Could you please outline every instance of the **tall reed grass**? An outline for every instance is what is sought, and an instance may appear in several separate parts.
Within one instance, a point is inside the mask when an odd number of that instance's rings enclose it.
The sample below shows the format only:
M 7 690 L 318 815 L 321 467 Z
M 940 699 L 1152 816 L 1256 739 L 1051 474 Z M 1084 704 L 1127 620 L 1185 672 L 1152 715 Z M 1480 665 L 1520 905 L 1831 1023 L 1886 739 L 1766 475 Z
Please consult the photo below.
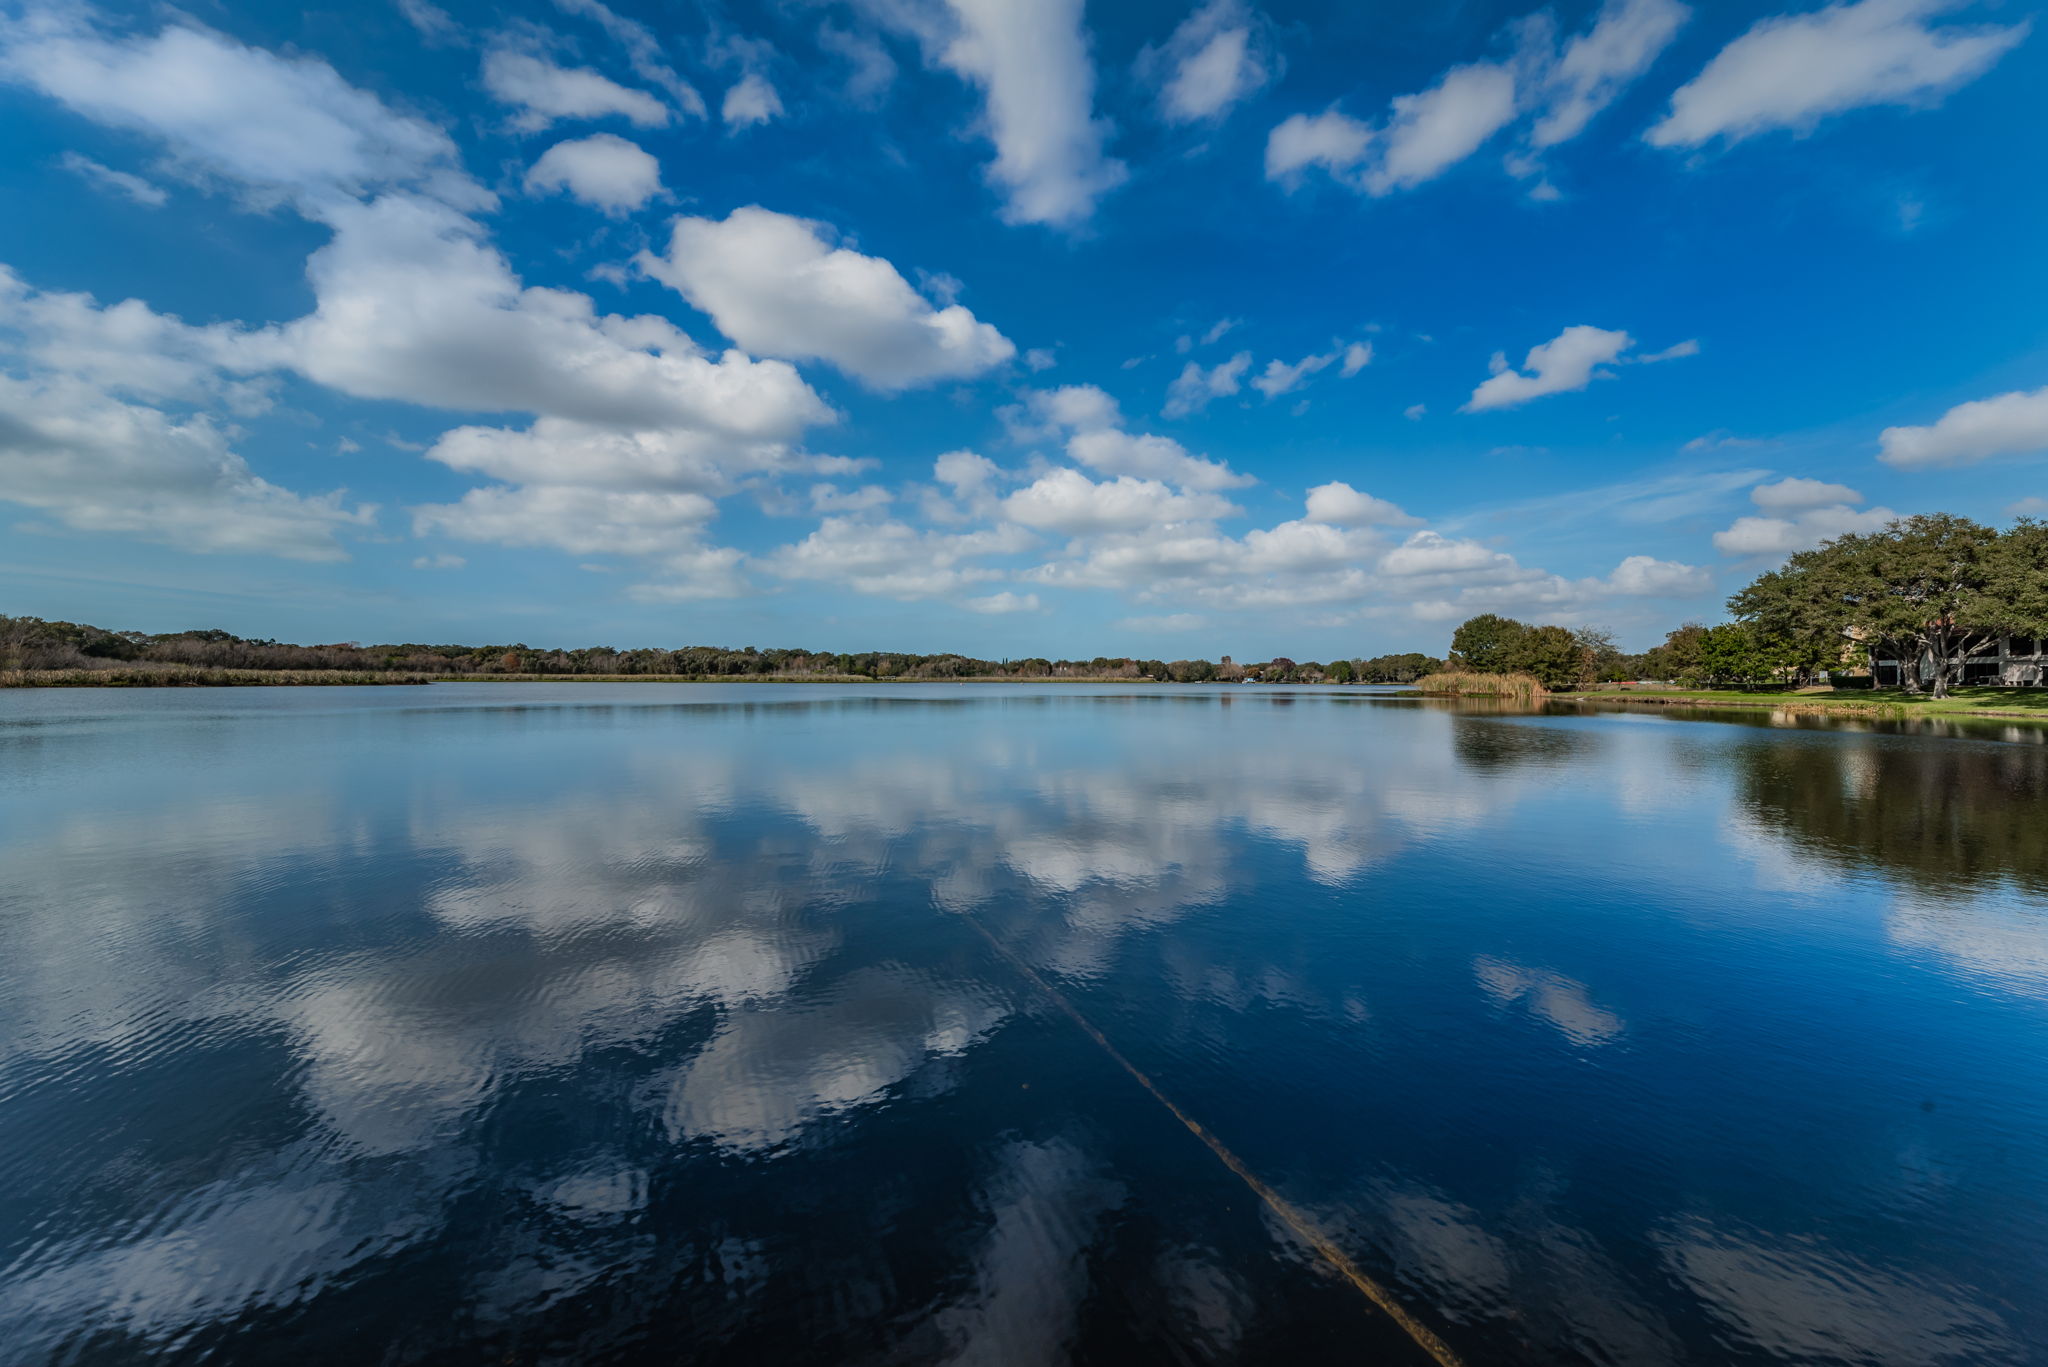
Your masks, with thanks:
M 1490 696 L 1529 701 L 1544 695 L 1548 692 L 1537 679 L 1527 674 L 1490 674 L 1460 671 L 1447 671 L 1427 675 L 1417 681 L 1416 688 L 1423 693 L 1468 696 Z

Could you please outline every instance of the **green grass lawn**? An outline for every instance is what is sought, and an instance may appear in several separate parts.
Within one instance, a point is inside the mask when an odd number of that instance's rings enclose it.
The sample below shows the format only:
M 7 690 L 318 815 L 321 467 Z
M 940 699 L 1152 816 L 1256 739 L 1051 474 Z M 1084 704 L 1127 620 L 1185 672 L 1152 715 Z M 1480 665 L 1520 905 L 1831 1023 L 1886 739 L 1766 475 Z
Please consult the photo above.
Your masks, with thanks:
M 1763 706 L 1788 706 L 1896 711 L 1905 715 L 2003 715 L 2048 719 L 2048 689 L 1985 687 L 1954 688 L 1946 699 L 1937 700 L 1926 694 L 1909 694 L 1897 689 L 1851 689 L 1813 692 L 1749 691 L 1713 689 L 1602 689 L 1551 695 L 1555 697 L 1605 701 L 1664 703 L 1691 701 L 1716 705 Z

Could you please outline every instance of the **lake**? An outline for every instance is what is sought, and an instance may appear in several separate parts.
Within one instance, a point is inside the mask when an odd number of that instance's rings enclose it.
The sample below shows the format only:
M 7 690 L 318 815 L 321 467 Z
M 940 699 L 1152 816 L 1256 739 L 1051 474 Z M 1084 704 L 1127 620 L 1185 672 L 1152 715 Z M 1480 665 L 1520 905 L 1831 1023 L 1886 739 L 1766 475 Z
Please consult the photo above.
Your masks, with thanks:
M 2034 730 L 1950 724 L 1951 736 L 1760 713 L 1524 715 L 1341 689 L 587 684 L 0 693 L 0 1359 L 10 1363 L 1643 1363 L 2048 1364 L 2048 747 Z

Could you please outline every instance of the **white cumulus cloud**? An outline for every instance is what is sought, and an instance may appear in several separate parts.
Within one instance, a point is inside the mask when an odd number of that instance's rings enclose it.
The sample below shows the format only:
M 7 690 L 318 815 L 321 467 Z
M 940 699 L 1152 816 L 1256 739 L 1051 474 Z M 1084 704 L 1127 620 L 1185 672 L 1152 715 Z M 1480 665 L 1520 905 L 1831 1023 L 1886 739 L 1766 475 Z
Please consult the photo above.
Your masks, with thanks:
M 1311 489 L 1306 497 L 1306 516 L 1309 521 L 1343 526 L 1412 525 L 1418 521 L 1391 502 L 1362 492 L 1343 482 L 1330 482 Z
M 907 600 L 937 597 L 999 577 L 999 571 L 972 563 L 979 557 L 1012 553 L 1027 548 L 1033 539 L 1020 527 L 1001 527 L 962 533 L 922 531 L 899 521 L 870 521 L 855 517 L 828 517 L 803 541 L 779 548 L 758 561 L 763 569 L 779 577 L 832 582 L 864 594 Z
M 955 24 L 938 45 L 937 62 L 978 87 L 985 95 L 984 125 L 997 153 L 987 175 L 1006 197 L 1001 216 L 1010 223 L 1071 227 L 1089 217 L 1098 198 L 1127 179 L 1126 166 L 1104 152 L 1111 125 L 1093 113 L 1095 73 L 1084 26 L 1082 0 L 946 0 Z
M 1607 578 L 1608 585 L 1617 595 L 1651 597 L 1676 597 L 1705 592 L 1712 588 L 1712 576 L 1702 568 L 1678 562 L 1660 560 L 1646 555 L 1633 555 L 1623 559 Z
M 898 390 L 945 379 L 970 378 L 1007 361 L 1015 355 L 1014 343 L 958 303 L 935 309 L 888 261 L 836 245 L 823 225 L 756 207 L 736 209 L 723 221 L 686 216 L 676 222 L 667 256 L 640 255 L 639 264 L 651 275 L 677 289 L 739 345 L 766 355 L 827 361 L 878 390 Z
M 972 451 L 960 450 L 943 454 L 934 461 L 934 477 L 962 496 L 978 492 L 990 486 L 1000 476 L 1000 471 L 994 462 Z
M 1141 529 L 1169 523 L 1212 520 L 1237 513 L 1236 507 L 1217 494 L 1176 492 L 1163 482 L 1124 476 L 1097 483 L 1074 469 L 1054 470 L 1005 498 L 1001 506 L 1004 517 L 1022 526 L 1074 536 Z
M 1399 576 L 1431 575 L 1466 571 L 1512 569 L 1515 564 L 1513 557 L 1468 539 L 1451 538 L 1430 530 L 1420 530 L 1382 557 L 1379 566 L 1382 573 Z
M 728 90 L 721 104 L 721 119 L 729 128 L 741 128 L 766 124 L 782 116 L 784 109 L 779 93 L 767 77 L 759 72 L 748 72 Z
M 2048 449 L 2048 387 L 2028 392 L 2017 391 L 1956 405 L 1930 426 L 1897 426 L 1884 429 L 1880 436 L 1880 459 L 1894 466 L 1908 469 L 1970 464 L 2001 455 L 2033 453 Z
M 178 23 L 157 34 L 108 39 L 75 14 L 0 25 L 0 76 L 35 85 L 85 117 L 159 138 L 172 165 L 271 205 L 287 203 L 332 234 L 306 263 L 314 310 L 298 319 L 257 329 L 230 323 L 190 329 L 131 301 L 99 314 L 64 301 L 45 312 L 73 320 L 34 344 L 85 381 L 125 352 L 123 390 L 243 410 L 263 402 L 267 377 L 288 371 L 348 395 L 462 411 L 531 414 L 525 429 L 457 428 L 433 449 L 443 463 L 512 482 L 415 516 L 467 536 L 652 556 L 671 578 L 663 593 L 733 586 L 737 552 L 677 542 L 717 495 L 768 472 L 844 473 L 847 463 L 802 455 L 793 445 L 807 428 L 836 416 L 785 361 L 710 355 L 666 319 L 600 314 L 586 294 L 524 285 L 471 213 L 495 201 L 460 170 L 453 144 L 440 129 L 393 111 L 313 58 L 284 59 Z M 293 529 L 275 536 L 278 554 L 335 555 L 333 531 L 364 516 L 333 497 L 309 501 L 262 484 L 224 448 L 210 423 L 138 409 L 133 430 L 164 430 L 163 460 L 195 470 L 210 450 L 213 497 Z M 132 512 L 98 525 L 124 530 L 137 522 Z M 73 470 L 82 495 L 95 476 L 82 465 Z M 150 479 L 137 472 L 121 479 L 141 491 Z
M 635 143 L 604 132 L 585 138 L 561 142 L 548 149 L 525 175 L 527 189 L 542 193 L 567 189 L 576 199 L 613 215 L 639 209 L 662 191 L 659 162 Z
M 1093 114 L 1095 75 L 1080 0 L 1051 0 L 1027 5 L 1005 0 L 852 0 L 876 24 L 918 41 L 928 66 L 953 73 L 982 92 L 983 106 L 977 130 L 994 144 L 996 154 L 986 176 L 1003 197 L 1003 221 L 1071 227 L 1087 220 L 1098 198 L 1128 177 L 1124 165 L 1104 153 L 1112 125 Z M 874 100 L 893 77 L 894 64 L 878 46 L 833 30 L 821 36 L 821 45 L 855 62 L 856 75 L 847 92 L 857 100 Z M 765 44 L 728 38 L 723 51 L 749 61 Z
M 1062 429 L 1081 432 L 1117 427 L 1122 424 L 1122 415 L 1116 399 L 1095 385 L 1075 384 L 1030 393 L 1026 396 L 1028 412 L 1046 429 L 1036 435 L 1056 433 Z
M 1153 434 L 1132 434 L 1117 430 L 1100 429 L 1075 433 L 1066 444 L 1067 455 L 1080 463 L 1107 474 L 1164 480 L 1192 490 L 1213 491 L 1251 484 L 1251 478 L 1233 471 L 1226 464 L 1191 455 L 1177 440 Z
M 544 415 L 522 430 L 470 425 L 448 431 L 426 452 L 428 458 L 461 470 L 512 483 L 567 484 L 623 491 L 636 489 L 689 491 L 721 496 L 733 492 L 744 477 L 762 474 L 838 472 L 783 443 L 685 427 L 623 428 Z
M 338 533 L 371 525 L 375 508 L 346 506 L 340 492 L 308 498 L 261 479 L 231 447 L 225 433 L 205 415 L 177 419 L 157 409 L 121 400 L 88 382 L 62 376 L 27 381 L 0 374 L 0 499 L 46 513 L 65 526 L 83 532 L 122 534 L 199 553 L 249 553 L 312 561 L 346 560 Z
M 1307 168 L 1319 166 L 1343 184 L 1377 197 L 1430 181 L 1470 155 L 1516 117 L 1516 81 L 1509 67 L 1491 63 L 1474 63 L 1449 69 L 1432 88 L 1392 99 L 1387 118 L 1376 127 L 1355 119 L 1333 107 L 1315 116 L 1295 114 L 1274 128 L 1268 139 L 1265 164 L 1268 179 L 1292 185 Z
M 0 20 L 0 77 L 37 90 L 100 124 L 151 134 L 169 144 L 175 164 L 194 175 L 224 177 L 258 194 L 302 196 L 322 200 L 390 185 L 429 186 L 444 198 L 476 206 L 490 198 L 458 171 L 456 146 L 440 128 L 391 110 L 373 95 L 347 85 L 329 65 L 312 58 L 282 58 L 199 28 L 173 25 L 156 34 L 111 39 L 87 28 L 82 11 L 37 10 L 18 20 Z
M 1269 362 L 1265 370 L 1250 382 L 1270 400 L 1298 388 L 1312 375 L 1326 368 L 1338 359 L 1338 353 L 1308 355 L 1291 364 L 1275 359 Z
M 492 49 L 485 57 L 482 71 L 485 88 L 500 102 L 518 108 L 512 123 L 523 131 L 539 131 L 560 120 L 589 120 L 613 116 L 623 117 L 639 127 L 663 127 L 669 120 L 669 111 L 661 101 L 643 91 L 625 87 L 589 68 L 563 68 L 536 54 L 500 46 Z
M 593 21 L 624 49 L 636 75 L 663 88 L 681 109 L 696 117 L 704 117 L 706 110 L 702 95 L 666 62 L 659 39 L 647 25 L 621 15 L 599 0 L 555 0 L 557 7 L 566 13 Z
M 1778 556 L 1817 546 L 1822 542 L 1845 534 L 1877 531 L 1899 516 L 1884 506 L 1861 511 L 1844 503 L 1809 508 L 1792 516 L 1743 516 L 1727 528 L 1712 535 L 1715 548 L 1729 557 Z
M 1674 0 L 1606 0 L 1592 28 L 1570 40 L 1549 73 L 1550 92 L 1547 109 L 1531 128 L 1530 142 L 1540 149 L 1577 137 L 1589 121 L 1646 71 L 1690 16 L 1689 7 Z
M 1293 114 L 1270 132 L 1265 152 L 1265 172 L 1268 179 L 1285 184 L 1295 184 L 1306 169 L 1319 166 L 1334 176 L 1343 176 L 1364 160 L 1375 135 L 1371 127 L 1333 107 L 1315 115 Z
M 761 439 L 784 439 L 833 414 L 786 363 L 729 352 L 714 361 L 665 319 L 597 314 L 588 295 L 523 285 L 474 220 L 425 199 L 388 195 L 335 209 L 328 217 L 336 236 L 307 263 L 317 309 L 274 333 L 282 358 L 310 378 L 346 393 L 455 409 L 534 412 L 619 428 L 685 427 Z
M 1269 528 L 1250 529 L 1242 538 L 1238 569 L 1254 575 L 1339 570 L 1360 560 L 1380 543 L 1372 534 L 1351 532 L 1326 523 L 1295 519 Z
M 865 485 L 848 490 L 832 484 L 820 483 L 812 486 L 809 492 L 809 502 L 813 511 L 821 513 L 851 513 L 872 511 L 888 505 L 894 497 L 887 489 L 876 485 Z
M 1507 67 L 1488 63 L 1476 63 L 1448 70 L 1436 86 L 1422 92 L 1393 99 L 1390 118 L 1382 132 L 1379 162 L 1365 171 L 1364 183 L 1370 193 L 1381 194 L 1427 182 L 1468 156 L 1514 118 L 1517 109 L 1514 76 Z
M 1929 26 L 1927 19 L 1950 5 L 1941 0 L 1862 0 L 1810 12 L 1762 19 L 1716 55 L 1697 76 L 1674 93 L 1668 115 L 1644 135 L 1651 144 L 1663 147 L 1698 147 L 1720 138 L 1732 143 L 1776 128 L 1807 132 L 1827 116 L 1864 106 L 1930 104 L 1985 72 L 2028 33 L 2030 24 Z
M 1519 177 L 1541 173 L 1540 151 L 1576 137 L 1595 116 L 1649 69 L 1691 12 L 1677 0 L 1606 0 L 1589 28 L 1556 47 L 1555 24 L 1546 13 L 1515 21 L 1495 35 L 1494 46 L 1513 50 L 1504 60 L 1470 62 L 1450 67 L 1429 88 L 1392 98 L 1385 115 L 1376 121 L 1357 119 L 1335 104 L 1318 114 L 1294 114 L 1276 126 L 1268 137 L 1265 166 L 1268 179 L 1293 187 L 1309 168 L 1320 168 L 1340 183 L 1367 195 L 1382 196 L 1424 184 L 1470 157 L 1510 126 L 1527 123 L 1526 144 L 1507 158 L 1506 167 Z M 1534 191 L 1537 198 L 1556 198 L 1557 191 L 1545 182 Z
M 1519 372 L 1507 365 L 1504 354 L 1497 353 L 1493 359 L 1494 374 L 1476 388 L 1462 411 L 1473 412 L 1516 406 L 1544 396 L 1585 389 L 1595 376 L 1599 366 L 1615 360 L 1634 343 L 1626 331 L 1600 329 L 1582 324 L 1565 327 L 1558 337 L 1530 349 Z
M 1759 485 L 1751 490 L 1751 501 L 1768 513 L 1786 513 L 1835 504 L 1860 504 L 1864 497 L 1850 486 L 1801 477 L 1788 477 L 1774 482 Z
M 1025 406 L 1033 421 L 1013 421 L 1014 434 L 1022 441 L 1067 434 L 1066 454 L 1078 463 L 1107 474 L 1162 480 L 1190 490 L 1215 491 L 1254 483 L 1250 477 L 1231 470 L 1227 464 L 1189 453 L 1180 442 L 1154 434 L 1133 434 L 1122 429 L 1122 415 L 1115 399 L 1094 385 L 1073 385 L 1027 393 Z
M 1189 124 L 1219 120 L 1235 105 L 1255 93 L 1271 78 L 1274 63 L 1265 41 L 1263 22 L 1245 0 L 1210 0 L 1185 18 L 1163 45 L 1141 52 L 1138 64 L 1140 75 L 1156 87 L 1159 115 L 1168 124 Z

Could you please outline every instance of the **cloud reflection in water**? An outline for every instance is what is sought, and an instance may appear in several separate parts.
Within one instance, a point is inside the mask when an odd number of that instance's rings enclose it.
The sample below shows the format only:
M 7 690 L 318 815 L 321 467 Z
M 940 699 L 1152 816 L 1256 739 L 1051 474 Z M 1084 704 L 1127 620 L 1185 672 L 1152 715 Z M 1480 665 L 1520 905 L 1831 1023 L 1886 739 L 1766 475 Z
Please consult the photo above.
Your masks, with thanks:
M 2048 1166 L 2025 1162 L 1991 1203 L 1903 1170 L 1984 1172 L 1986 1107 L 2009 1138 L 2043 1134 L 2045 1029 L 2030 1017 L 1956 1015 L 1952 981 L 1970 982 L 1985 1013 L 2037 1008 L 2048 958 L 2040 868 L 2044 749 L 1621 719 L 1504 716 L 1302 697 L 932 691 L 883 700 L 767 689 L 730 708 L 580 684 L 554 703 L 181 720 L 73 730 L 7 757 L 70 771 L 1 792 L 0 1141 L 14 1233 L 0 1242 L 0 1320 L 38 1350 L 320 1353 L 323 1332 L 431 1292 L 475 1307 L 419 1341 L 419 1356 L 496 1350 L 534 1333 L 584 1359 L 634 1361 L 645 1323 L 686 1306 L 706 1356 L 1053 1361 L 1130 1323 L 1178 1325 L 1207 1361 L 1266 1351 L 1290 1330 L 1344 1336 L 1221 1174 L 1068 1027 L 952 919 L 970 911 L 1085 1004 L 1141 1063 L 1482 1361 L 1683 1361 L 1703 1340 L 1763 1357 L 1900 1363 L 2023 1351 L 2048 1324 L 1998 1307 L 2048 1302 L 2048 1270 L 2018 1257 Z M 1897 1219 L 1879 1176 L 1980 1246 L 1938 1269 L 1900 1233 L 1841 1247 L 1796 1231 Z M 1823 1123 L 1857 1176 L 1790 1197 L 1770 1176 Z M 1898 1079 L 1925 1075 L 1951 1056 L 1942 1110 L 1891 1116 Z M 1852 1003 L 1876 996 L 1900 1031 L 1876 1043 L 1849 1006 L 1806 1005 L 1788 982 Z M 163 783 L 106 762 L 120 746 L 152 756 Z M 1918 818 L 1890 808 L 1934 782 Z

